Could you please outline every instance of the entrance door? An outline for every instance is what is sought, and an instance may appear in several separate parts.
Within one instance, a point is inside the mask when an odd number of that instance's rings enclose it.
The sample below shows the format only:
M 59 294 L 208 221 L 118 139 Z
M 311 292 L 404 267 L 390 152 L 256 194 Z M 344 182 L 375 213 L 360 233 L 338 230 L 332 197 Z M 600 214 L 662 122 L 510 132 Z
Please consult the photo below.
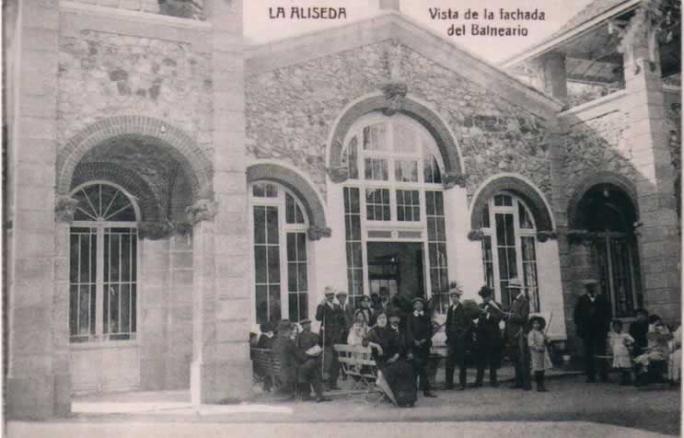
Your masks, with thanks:
M 426 297 L 426 292 L 424 286 L 424 280 L 423 243 L 413 242 L 367 242 L 368 262 L 368 278 L 370 293 L 377 293 L 383 300 L 389 302 L 396 294 L 409 300 L 417 296 Z

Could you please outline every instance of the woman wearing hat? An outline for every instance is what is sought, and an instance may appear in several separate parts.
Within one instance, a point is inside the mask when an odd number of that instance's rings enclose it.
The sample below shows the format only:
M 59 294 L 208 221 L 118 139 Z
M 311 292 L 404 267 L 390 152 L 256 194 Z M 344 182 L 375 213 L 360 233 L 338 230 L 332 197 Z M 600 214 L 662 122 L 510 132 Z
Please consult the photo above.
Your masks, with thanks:
M 379 385 L 386 393 L 389 398 L 399 406 L 413 406 L 416 400 L 416 381 L 412 366 L 406 359 L 408 354 L 405 343 L 405 336 L 400 332 L 399 325 L 400 319 L 397 314 L 389 317 L 384 311 L 377 314 L 377 325 L 370 330 L 363 346 L 371 346 L 372 354 L 380 372 L 378 377 Z

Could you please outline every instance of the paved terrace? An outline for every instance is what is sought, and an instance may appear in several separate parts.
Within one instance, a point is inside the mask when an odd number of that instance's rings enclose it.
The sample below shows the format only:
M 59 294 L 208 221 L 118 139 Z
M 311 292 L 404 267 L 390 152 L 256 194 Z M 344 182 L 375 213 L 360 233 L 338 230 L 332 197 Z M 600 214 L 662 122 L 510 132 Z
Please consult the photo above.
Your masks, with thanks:
M 122 393 L 96 397 L 75 398 L 73 405 L 74 414 L 70 418 L 48 423 L 9 423 L 7 431 L 9 437 L 48 436 L 96 436 L 100 438 L 126 436 L 248 436 L 252 438 L 260 436 L 353 436 L 360 433 L 375 438 L 383 436 L 401 437 L 440 433 L 446 428 L 460 436 L 489 436 L 505 433 L 508 437 L 553 436 L 614 436 L 618 437 L 680 435 L 680 390 L 661 385 L 641 389 L 620 386 L 615 383 L 586 384 L 582 376 L 567 375 L 548 379 L 549 393 L 526 392 L 508 389 L 506 385 L 498 388 L 485 387 L 463 391 L 436 390 L 438 398 L 426 399 L 421 396 L 413 409 L 396 408 L 387 403 L 374 404 L 361 395 L 333 394 L 335 399 L 329 403 L 295 402 L 280 401 L 268 394 L 258 396 L 251 404 L 191 406 L 188 391 Z

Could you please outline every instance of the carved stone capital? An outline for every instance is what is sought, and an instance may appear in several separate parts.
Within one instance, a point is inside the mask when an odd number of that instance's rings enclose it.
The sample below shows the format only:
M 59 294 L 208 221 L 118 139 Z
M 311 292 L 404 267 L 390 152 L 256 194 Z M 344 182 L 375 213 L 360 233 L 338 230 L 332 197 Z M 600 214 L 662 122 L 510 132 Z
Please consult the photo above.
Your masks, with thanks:
M 332 182 L 337 183 L 341 183 L 346 181 L 349 177 L 348 170 L 348 166 L 331 166 L 326 168 L 326 170 Z
M 200 199 L 192 205 L 186 208 L 186 214 L 189 222 L 194 225 L 195 224 L 202 221 L 212 221 L 217 213 L 217 203 L 211 199 Z
M 60 195 L 56 198 L 55 209 L 55 219 L 57 222 L 70 223 L 74 220 L 74 216 L 78 202 L 77 200 L 67 195 Z
M 143 221 L 138 223 L 138 234 L 141 239 L 158 240 L 170 236 L 174 230 L 174 225 L 168 221 Z
M 309 239 L 313 241 L 319 240 L 324 237 L 331 237 L 331 229 L 328 227 L 322 227 L 313 225 L 308 228 L 307 233 Z
M 475 229 L 477 230 L 472 230 L 468 232 L 467 238 L 471 241 L 480 241 L 482 240 L 484 236 L 484 232 L 480 229 Z
M 537 234 L 537 238 L 539 242 L 545 242 L 550 239 L 554 239 L 553 240 L 557 239 L 558 235 L 556 232 L 552 231 L 538 231 Z
M 450 172 L 446 172 L 443 176 L 443 183 L 445 189 L 449 189 L 455 187 L 455 186 L 464 187 L 466 186 L 467 179 L 466 175 L 462 173 Z

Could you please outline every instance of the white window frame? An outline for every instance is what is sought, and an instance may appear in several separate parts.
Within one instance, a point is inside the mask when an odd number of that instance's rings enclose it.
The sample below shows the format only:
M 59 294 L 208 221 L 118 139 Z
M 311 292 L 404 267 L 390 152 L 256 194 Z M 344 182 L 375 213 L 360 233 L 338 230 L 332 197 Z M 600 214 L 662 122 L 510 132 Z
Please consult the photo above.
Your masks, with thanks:
M 252 323 L 257 325 L 256 298 L 256 270 L 254 250 L 254 206 L 276 206 L 278 213 L 278 236 L 280 271 L 280 288 L 281 318 L 289 318 L 288 264 L 287 255 L 287 233 L 304 233 L 306 237 L 305 241 L 307 256 L 307 285 L 308 307 L 310 307 L 310 300 L 312 296 L 312 282 L 311 261 L 312 247 L 308 235 L 309 221 L 306 210 L 297 195 L 280 183 L 268 180 L 253 181 L 248 185 L 249 203 L 249 230 L 251 278 L 252 289 L 251 294 Z M 304 224 L 286 224 L 286 194 L 291 195 L 300 210 L 304 220 Z M 253 187 L 257 184 L 270 184 L 276 186 L 278 191 L 277 197 L 257 197 L 253 195 Z
M 496 300 L 500 301 L 504 298 L 502 296 L 499 267 L 499 261 L 496 232 L 496 214 L 513 214 L 514 238 L 516 254 L 516 260 L 517 278 L 524 284 L 524 277 L 522 247 L 522 237 L 532 237 L 534 242 L 535 260 L 537 271 L 537 287 L 540 300 L 539 305 L 541 312 L 541 297 L 539 285 L 539 261 L 537 257 L 538 252 L 537 229 L 534 217 L 525 202 L 512 192 L 506 191 L 501 191 L 496 193 L 487 201 L 489 216 L 489 227 L 481 227 L 483 235 L 490 237 L 494 283 L 494 296 Z M 524 208 L 528 217 L 532 224 L 532 228 L 520 228 L 519 217 L 519 203 Z M 495 197 L 499 195 L 504 195 L 512 197 L 512 206 L 495 206 Z M 483 266 L 484 272 L 486 277 L 486 266 Z
M 349 131 L 345 139 L 342 154 L 346 165 L 348 154 L 347 148 L 354 137 L 357 137 L 357 159 L 358 179 L 348 179 L 343 183 L 342 188 L 359 188 L 359 205 L 361 221 L 361 237 L 363 276 L 363 295 L 370 295 L 370 287 L 368 267 L 368 242 L 392 242 L 421 243 L 423 248 L 423 273 L 425 293 L 428 298 L 432 296 L 432 287 L 430 279 L 429 249 L 426 201 L 426 191 L 438 191 L 444 193 L 444 182 L 436 183 L 425 182 L 424 163 L 426 156 L 434 157 L 439 168 L 442 182 L 445 174 L 443 161 L 435 139 L 423 125 L 411 118 L 401 114 L 386 116 L 380 113 L 371 113 L 358 119 Z M 390 221 L 367 220 L 366 188 L 385 188 L 390 190 Z M 419 194 L 420 221 L 397 221 L 396 190 L 417 190 Z M 400 122 L 409 124 L 416 131 L 417 149 L 413 152 L 394 152 L 394 132 L 393 125 Z M 385 150 L 363 150 L 363 130 L 366 126 L 383 123 L 386 127 L 386 139 L 388 146 Z M 384 181 L 365 179 L 365 158 L 382 158 L 388 162 L 388 179 Z M 418 181 L 414 182 L 397 181 L 395 165 L 396 160 L 416 160 Z M 382 231 L 390 233 L 390 237 L 369 237 L 369 232 Z M 420 232 L 420 237 L 400 237 L 400 232 Z
M 136 222 L 95 220 L 88 221 L 76 220 L 72 221 L 69 228 L 69 237 L 71 233 L 71 228 L 88 228 L 96 230 L 96 283 L 95 334 L 85 342 L 70 342 L 70 346 L 76 348 L 88 348 L 102 344 L 114 345 L 139 344 L 141 336 L 140 316 L 141 308 L 141 284 L 140 280 L 141 268 L 141 240 L 138 235 L 136 239 L 136 310 L 135 315 L 130 315 L 136 318 L 136 331 L 130 339 L 126 340 L 111 339 L 103 333 L 104 303 L 104 242 L 105 228 L 123 228 L 137 230 L 141 215 L 139 207 L 134 196 L 129 193 L 120 185 L 104 180 L 93 180 L 79 185 L 70 192 L 72 196 L 79 191 L 93 185 L 107 185 L 119 191 L 126 197 L 133 207 L 136 220 Z M 71 293 L 71 281 L 68 292 Z M 69 246 L 69 254 L 71 250 Z M 71 258 L 69 255 L 69 263 Z

